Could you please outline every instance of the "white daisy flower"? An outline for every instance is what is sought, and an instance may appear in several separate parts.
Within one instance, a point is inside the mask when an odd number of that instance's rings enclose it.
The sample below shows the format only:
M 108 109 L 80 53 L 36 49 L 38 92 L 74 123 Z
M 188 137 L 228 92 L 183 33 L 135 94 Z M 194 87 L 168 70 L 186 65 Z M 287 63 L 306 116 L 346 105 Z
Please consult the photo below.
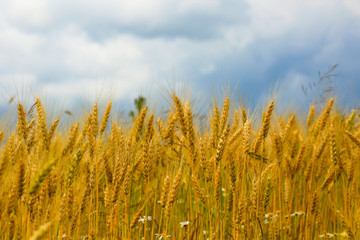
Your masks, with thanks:
M 152 216 L 141 216 L 138 221 L 139 222 L 145 223 L 143 222 L 147 221 L 152 221 Z
M 297 216 L 301 216 L 305 215 L 305 212 L 301 211 L 297 211 L 293 213 L 289 216 L 293 217 Z
M 337 234 L 342 237 L 349 237 L 348 233 L 347 232 L 344 232 Z
M 188 221 L 183 221 L 185 222 L 180 222 L 180 224 L 181 228 L 182 228 L 190 224 L 190 222 Z
M 168 235 L 164 233 L 158 234 L 160 233 L 155 233 L 156 239 L 162 240 L 167 239 L 168 239 L 172 236 L 170 235 Z
M 327 237 L 330 238 L 334 238 L 335 236 L 335 234 L 329 233 L 327 233 Z

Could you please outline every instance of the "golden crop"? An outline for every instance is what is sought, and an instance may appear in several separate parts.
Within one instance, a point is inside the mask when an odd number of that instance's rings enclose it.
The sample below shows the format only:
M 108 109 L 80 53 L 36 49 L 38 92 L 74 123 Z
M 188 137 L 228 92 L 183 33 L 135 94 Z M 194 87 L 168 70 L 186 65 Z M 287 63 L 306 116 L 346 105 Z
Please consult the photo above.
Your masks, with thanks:
M 345 239 L 360 239 L 360 130 L 357 113 L 353 111 L 348 117 L 334 107 L 334 100 L 330 99 L 323 109 L 310 108 L 308 116 L 299 116 L 295 113 L 282 116 L 276 116 L 276 101 L 271 101 L 261 116 L 252 117 L 245 109 L 234 109 L 227 97 L 221 106 L 215 106 L 209 117 L 209 126 L 200 128 L 188 102 L 184 102 L 174 94 L 171 109 L 165 118 L 157 118 L 148 107 L 144 107 L 129 127 L 111 120 L 111 101 L 100 117 L 97 103 L 85 120 L 76 122 L 68 129 L 57 129 L 61 119 L 49 124 L 41 102 L 38 98 L 32 111 L 37 114 L 28 114 L 22 103 L 17 105 L 18 115 L 16 130 L 10 131 L 0 130 L 0 230 L 0 239 L 266 239 L 326 239 L 334 237 Z M 262 119 L 261 125 L 255 124 L 256 119 Z

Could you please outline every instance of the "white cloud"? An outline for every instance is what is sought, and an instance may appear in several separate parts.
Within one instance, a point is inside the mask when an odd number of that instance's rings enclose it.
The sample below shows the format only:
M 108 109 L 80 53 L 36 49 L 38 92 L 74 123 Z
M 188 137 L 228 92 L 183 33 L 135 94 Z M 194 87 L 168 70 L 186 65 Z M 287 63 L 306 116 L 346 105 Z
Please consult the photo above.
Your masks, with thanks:
M 117 72 L 119 70 L 126 71 L 130 68 L 132 69 L 137 68 L 140 70 L 144 70 L 144 66 L 140 66 L 143 58 L 143 54 L 138 44 L 138 40 L 130 36 L 118 36 L 115 38 L 110 39 L 102 43 L 93 42 L 85 34 L 78 31 L 63 32 L 59 38 L 58 46 L 64 51 L 65 55 L 63 60 L 66 67 L 78 74 L 84 73 L 88 71 L 102 71 L 103 76 L 107 76 L 107 73 Z
M 344 0 L 344 3 L 346 7 L 360 18 L 360 1 L 352 0 Z
M 6 66 L 8 71 L 14 71 L 10 73 L 16 74 L 16 68 L 32 68 L 33 64 L 29 66 L 24 66 L 32 62 L 25 62 L 25 59 L 30 58 L 36 58 L 36 56 L 39 52 L 44 43 L 44 37 L 38 34 L 32 33 L 26 33 L 20 30 L 15 27 L 2 22 L 0 25 L 0 51 L 1 49 L 0 63 L 2 66 Z
M 3 14 L 7 15 L 9 20 L 16 24 L 23 25 L 30 27 L 42 27 L 48 24 L 51 18 L 49 13 L 49 8 L 50 2 L 46 0 L 27 1 L 17 0 L 2 0 L 1 6 L 3 10 Z
M 203 82 L 214 74 L 218 76 L 234 75 L 244 81 L 248 80 L 264 83 L 264 74 L 285 75 L 287 79 L 297 79 L 314 65 L 318 66 L 334 64 L 339 59 L 345 62 L 354 62 L 354 56 L 348 58 L 346 45 L 350 38 L 360 39 L 360 6 L 357 0 L 336 1 L 322 0 L 289 1 L 277 0 L 270 1 L 256 0 L 233 1 L 203 0 L 167 1 L 163 0 L 147 1 L 124 1 L 106 0 L 101 2 L 93 0 L 65 1 L 51 1 L 41 0 L 29 3 L 18 0 L 5 0 L 0 3 L 0 82 L 11 76 L 26 76 L 47 93 L 60 96 L 75 96 L 98 88 L 97 81 L 102 81 L 105 88 L 117 89 L 117 93 L 120 98 L 135 96 L 140 88 L 146 88 L 151 85 L 153 80 L 171 73 L 174 69 L 196 80 Z M 303 58 L 307 62 L 298 67 L 299 61 L 294 61 L 293 66 L 284 60 L 287 56 Z M 272 69 L 280 64 L 280 60 L 290 65 L 289 69 Z M 304 69 L 295 71 L 299 67 Z
M 36 81 L 36 76 L 32 74 L 1 74 L 0 77 L 0 83 L 4 86 L 8 86 L 16 88 L 19 88 L 23 86 L 34 85 L 35 85 Z
M 78 97 L 85 97 L 91 99 L 95 99 L 100 96 L 104 94 L 110 93 L 111 96 L 116 90 L 116 94 L 129 98 L 136 97 L 132 93 L 138 89 L 141 85 L 141 81 L 136 85 L 129 83 L 129 81 L 119 80 L 113 79 L 109 80 L 89 79 L 70 79 L 66 82 L 57 82 L 45 84 L 41 87 L 42 92 L 46 95 L 55 97 L 59 99 L 63 98 L 63 94 L 65 93 L 73 98 Z

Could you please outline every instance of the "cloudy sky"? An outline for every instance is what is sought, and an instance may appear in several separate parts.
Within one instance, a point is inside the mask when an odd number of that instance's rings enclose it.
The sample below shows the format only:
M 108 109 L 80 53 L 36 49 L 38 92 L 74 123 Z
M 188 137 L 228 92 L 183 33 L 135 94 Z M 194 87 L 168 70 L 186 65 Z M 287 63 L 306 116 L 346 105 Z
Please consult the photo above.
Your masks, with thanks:
M 130 1 L 112 0 L 97 1 L 93 0 L 64 0 L 60 1 L 44 0 L 25 1 L 21 0 L 0 0 L 0 95 L 11 96 L 17 85 L 27 85 L 44 95 L 57 99 L 65 99 L 70 102 L 84 95 L 91 98 L 102 92 L 111 92 L 112 98 L 121 101 L 128 101 L 140 94 L 156 94 L 157 89 L 163 89 L 165 85 L 173 85 L 175 81 L 183 81 L 191 87 L 194 95 L 209 97 L 225 85 L 230 85 L 232 90 L 236 88 L 235 95 L 241 94 L 255 104 L 265 99 L 270 86 L 274 86 L 277 80 L 282 91 L 282 100 L 296 104 L 305 99 L 300 85 L 318 81 L 318 72 L 325 73 L 333 64 L 340 64 L 334 71 L 338 76 L 332 78 L 334 87 L 344 103 L 352 107 L 357 106 L 360 100 L 360 0 L 354 0 L 222 0 L 155 0 L 151 1 L 135 0 Z

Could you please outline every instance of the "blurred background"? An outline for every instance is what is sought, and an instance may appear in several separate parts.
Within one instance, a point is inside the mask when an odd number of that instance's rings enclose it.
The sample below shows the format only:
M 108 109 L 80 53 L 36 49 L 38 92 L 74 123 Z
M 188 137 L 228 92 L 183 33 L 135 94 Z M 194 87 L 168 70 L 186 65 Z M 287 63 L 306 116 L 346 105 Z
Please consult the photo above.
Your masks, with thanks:
M 266 100 L 270 89 L 276 88 L 280 96 L 279 104 L 308 108 L 311 103 L 319 101 L 323 94 L 337 95 L 340 104 L 353 108 L 358 107 L 360 98 L 360 0 L 305 0 L 301 1 L 261 0 L 222 1 L 218 0 L 185 0 L 179 1 L 165 0 L 141 1 L 137 0 L 127 1 L 111 0 L 97 1 L 91 0 L 63 1 L 37 0 L 33 1 L 11 0 L 0 0 L 0 113 L 7 110 L 10 100 L 33 101 L 32 95 L 41 95 L 67 109 L 71 109 L 85 99 L 95 102 L 99 97 L 105 98 L 110 97 L 127 111 L 133 107 L 134 99 L 141 95 L 148 99 L 159 97 L 158 102 L 180 83 L 191 89 L 194 97 L 208 101 L 220 93 L 229 92 L 237 99 L 246 99 L 247 104 L 256 105 Z

